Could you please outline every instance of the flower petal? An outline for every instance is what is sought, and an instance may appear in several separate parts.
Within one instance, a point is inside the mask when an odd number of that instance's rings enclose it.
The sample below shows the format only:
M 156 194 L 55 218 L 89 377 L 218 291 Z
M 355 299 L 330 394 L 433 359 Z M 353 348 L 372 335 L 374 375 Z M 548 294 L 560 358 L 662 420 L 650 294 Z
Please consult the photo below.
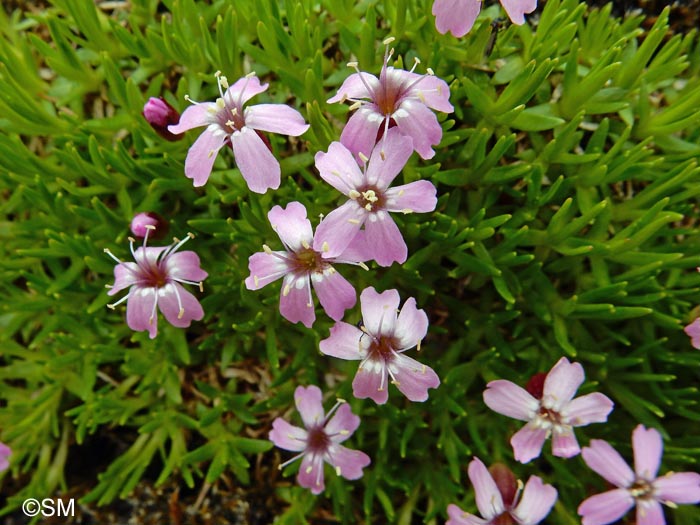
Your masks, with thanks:
M 500 0 L 501 3 L 510 19 L 514 24 L 521 25 L 525 22 L 524 14 L 530 13 L 536 9 L 537 5 L 537 0 Z
M 510 442 L 513 448 L 515 460 L 526 463 L 539 456 L 548 433 L 546 429 L 540 428 L 528 423 L 511 437 Z
M 320 342 L 320 350 L 323 354 L 347 360 L 357 360 L 364 359 L 369 341 L 369 336 L 353 325 L 340 321 L 333 326 L 330 331 L 330 336 Z M 362 339 L 366 341 L 363 345 Z
M 574 457 L 580 453 L 580 447 L 572 429 L 570 428 L 560 429 L 555 426 L 553 430 L 552 441 L 552 452 L 554 456 L 566 458 Z
M 368 220 L 365 221 L 365 237 L 368 248 L 373 250 L 373 256 L 375 261 L 381 266 L 387 267 L 396 262 L 403 265 L 407 258 L 408 248 L 398 227 L 387 211 L 379 210 L 379 211 L 368 214 Z
M 357 301 L 355 289 L 345 278 L 332 267 L 328 267 L 323 273 L 315 272 L 311 275 L 312 283 L 321 305 L 328 316 L 335 321 L 342 319 L 346 310 L 353 307 Z
M 431 182 L 424 180 L 420 180 L 404 185 L 389 188 L 385 193 L 386 202 L 385 209 L 391 212 L 401 212 L 405 213 L 424 212 L 430 212 L 434 210 L 437 202 L 435 186 Z
M 215 115 L 217 108 L 215 103 L 206 102 L 191 105 L 187 107 L 180 117 L 178 124 L 168 126 L 168 131 L 175 134 L 182 133 L 193 128 L 207 125 L 215 121 Z
M 322 393 L 319 387 L 310 384 L 308 387 L 299 386 L 295 389 L 294 396 L 295 404 L 307 430 L 318 425 L 323 421 L 325 415 L 322 403 Z
M 257 76 L 252 75 L 243 77 L 238 80 L 226 90 L 224 97 L 228 106 L 240 108 L 249 100 L 253 97 L 267 90 L 268 88 L 268 83 L 262 84 L 261 83 Z
M 691 344 L 695 349 L 700 349 L 700 318 L 698 318 L 684 328 L 684 332 L 691 338 Z
M 249 266 L 250 276 L 245 279 L 245 284 L 248 290 L 257 290 L 278 279 L 290 272 L 290 266 L 286 259 L 287 251 L 278 251 L 269 253 L 263 252 L 258 252 L 250 256 L 249 261 Z
M 301 135 L 307 131 L 309 127 L 300 113 L 293 108 L 284 104 L 260 104 L 252 106 L 246 108 L 244 112 L 245 126 L 253 129 L 292 136 L 297 136 Z
M 544 382 L 542 403 L 545 407 L 558 412 L 562 410 L 573 398 L 580 385 L 583 383 L 585 377 L 583 367 L 578 363 L 570 363 L 567 358 L 562 357 L 554 366 L 547 375 Z
M 9 461 L 8 459 L 12 454 L 11 448 L 3 443 L 0 443 L 0 473 L 8 468 L 9 468 Z
M 271 225 L 282 241 L 291 251 L 297 252 L 305 248 L 310 247 L 313 242 L 313 234 L 311 224 L 307 217 L 307 211 L 303 204 L 295 201 L 289 203 L 285 209 L 280 206 L 274 206 L 268 213 L 268 218 Z
M 412 99 L 406 99 L 401 103 L 399 108 L 391 115 L 396 123 L 398 128 L 402 134 L 411 138 L 413 142 L 413 149 L 424 159 L 431 159 L 435 153 L 431 146 L 440 144 L 442 136 L 442 129 L 434 113 L 419 101 Z
M 518 523 L 527 524 L 537 524 L 549 514 L 557 498 L 557 491 L 552 485 L 546 484 L 537 476 L 530 476 L 523 490 L 520 501 L 512 514 L 518 519 Z
M 450 32 L 456 37 L 462 37 L 471 30 L 480 10 L 481 4 L 481 0 L 434 0 L 432 8 L 432 13 L 436 18 L 436 29 L 442 34 Z
M 577 511 L 582 518 L 582 525 L 606 525 L 615 522 L 627 513 L 634 506 L 635 500 L 626 489 L 616 489 L 589 497 L 580 504 Z
M 361 293 L 360 298 L 363 322 L 367 332 L 375 336 L 386 335 L 393 335 L 395 330 L 395 326 L 400 299 L 398 291 L 394 289 L 389 290 L 379 293 L 372 287 L 367 287 Z
M 457 506 L 451 503 L 447 508 L 449 519 L 445 525 L 488 525 L 489 521 L 465 512 Z
M 589 446 L 582 449 L 582 456 L 587 466 L 612 484 L 618 487 L 624 488 L 629 486 L 633 483 L 635 476 L 633 472 L 617 451 L 608 443 L 602 440 L 595 439 L 590 441 Z
M 193 294 L 186 290 L 178 283 L 170 283 L 158 289 L 159 297 L 158 306 L 168 322 L 174 326 L 179 327 L 186 327 L 190 326 L 192 320 L 201 320 L 205 314 L 198 300 Z
M 145 288 L 141 287 L 135 287 L 131 289 L 127 303 L 127 324 L 133 331 L 142 331 L 147 330 L 151 339 L 155 338 L 157 334 L 157 312 L 153 314 L 153 309 L 156 298 L 156 292 L 154 288 L 150 287 Z
M 137 264 L 132 262 L 124 262 L 116 265 L 114 268 L 114 283 L 107 294 L 111 296 L 135 284 L 139 281 L 140 270 Z
M 637 500 L 636 519 L 636 525 L 665 525 L 666 523 L 664 513 L 660 503 L 654 500 Z
M 362 469 L 368 466 L 371 462 L 369 456 L 363 452 L 357 450 L 353 450 L 338 444 L 329 445 L 328 454 L 328 459 L 330 464 L 336 469 L 336 473 L 348 480 L 353 480 L 361 478 L 363 474 Z
M 375 186 L 380 190 L 386 190 L 404 167 L 413 152 L 413 142 L 410 138 L 405 136 L 396 128 L 391 128 L 374 147 L 367 166 L 366 178 L 369 185 Z
M 391 360 L 387 364 L 388 369 L 393 375 L 395 379 L 394 383 L 397 387 L 410 401 L 417 402 L 425 402 L 428 398 L 428 388 L 437 388 L 440 384 L 440 380 L 433 369 L 409 357 L 402 353 L 399 353 Z
M 168 255 L 164 262 L 166 272 L 172 279 L 179 280 L 181 279 L 198 282 L 205 280 L 208 276 L 207 272 L 201 269 L 199 256 L 194 251 L 182 251 Z
M 487 383 L 487 388 L 483 394 L 483 398 L 486 405 L 492 410 L 503 415 L 524 421 L 528 421 L 534 418 L 540 405 L 538 401 L 524 389 L 508 380 L 495 380 Z
M 281 292 L 280 301 L 280 314 L 292 323 L 302 322 L 307 328 L 311 328 L 315 320 L 315 310 L 311 295 L 311 289 L 309 275 L 304 275 L 297 278 L 292 274 L 287 274 L 284 279 Z
M 269 434 L 269 438 L 276 446 L 285 450 L 299 452 L 305 449 L 308 436 L 307 431 L 298 427 L 292 425 L 283 419 L 279 417 L 273 421 L 272 428 Z
M 224 144 L 227 136 L 224 132 L 218 129 L 218 126 L 212 125 L 201 134 L 189 149 L 185 162 L 185 176 L 193 180 L 194 187 L 203 186 L 207 181 L 211 173 L 218 152 Z
M 353 381 L 353 395 L 359 399 L 370 398 L 378 404 L 385 404 L 388 399 L 388 374 L 385 361 L 381 359 L 375 360 L 366 360 L 360 365 Z
M 341 443 L 350 437 L 355 431 L 359 427 L 360 419 L 357 415 L 353 414 L 350 406 L 344 402 L 337 410 L 330 420 L 325 424 L 325 431 L 334 443 Z
M 313 454 L 308 454 L 303 457 L 297 477 L 297 480 L 300 486 L 310 489 L 313 494 L 318 495 L 325 489 L 324 478 L 324 462 L 322 456 Z
M 454 108 L 449 101 L 450 95 L 450 91 L 449 87 L 445 81 L 438 77 L 430 74 L 422 75 L 406 71 L 405 76 L 409 83 L 412 87 L 408 91 L 408 95 L 417 99 L 430 108 L 439 111 L 447 113 L 453 112 Z
M 493 478 L 484 464 L 479 458 L 475 457 L 468 465 L 468 475 L 471 482 L 474 487 L 476 504 L 479 511 L 483 517 L 489 520 L 503 513 L 505 508 L 501 494 Z
M 280 186 L 281 176 L 280 165 L 263 141 L 253 129 L 244 126 L 240 131 L 234 132 L 231 136 L 231 144 L 237 166 L 251 191 L 258 193 L 264 193 L 269 189 L 276 189 Z
M 398 348 L 395 350 L 405 350 L 415 346 L 426 336 L 429 324 L 427 314 L 421 309 L 417 309 L 415 299 L 411 297 L 404 303 L 398 316 L 393 336 L 398 339 Z
M 575 398 L 565 406 L 560 412 L 561 417 L 569 424 L 573 426 L 584 426 L 593 423 L 597 423 L 606 422 L 609 414 L 612 411 L 614 404 L 608 397 L 600 393 L 596 392 Z
M 327 153 L 323 152 L 318 152 L 315 156 L 315 165 L 321 176 L 321 178 L 343 194 L 347 196 L 350 191 L 362 186 L 364 183 L 364 176 L 353 156 L 351 151 L 339 142 L 333 142 L 330 145 Z
M 340 140 L 343 145 L 355 155 L 355 158 L 360 161 L 359 153 L 369 157 L 376 143 L 376 139 L 380 126 L 386 118 L 379 112 L 374 104 L 364 104 L 349 118 L 341 134 Z
M 693 472 L 687 472 L 673 473 L 671 472 L 656 479 L 653 484 L 655 490 L 654 497 L 663 503 L 671 502 L 677 504 L 693 504 L 700 503 L 700 474 Z
M 632 441 L 634 458 L 635 472 L 637 476 L 649 481 L 655 479 L 659 468 L 663 451 L 663 442 L 660 433 L 654 428 L 646 428 L 640 424 L 634 430 L 632 436 Z
M 352 200 L 348 200 L 342 205 L 331 212 L 323 219 L 316 229 L 313 246 L 314 250 L 322 253 L 323 258 L 331 258 L 336 257 L 343 253 L 348 247 L 355 237 L 364 223 L 368 213 L 365 209 L 360 207 L 356 201 Z
M 343 102 L 347 99 L 373 98 L 375 92 L 379 87 L 379 79 L 375 76 L 366 72 L 352 74 L 348 76 L 338 90 L 336 95 L 327 100 L 327 103 Z

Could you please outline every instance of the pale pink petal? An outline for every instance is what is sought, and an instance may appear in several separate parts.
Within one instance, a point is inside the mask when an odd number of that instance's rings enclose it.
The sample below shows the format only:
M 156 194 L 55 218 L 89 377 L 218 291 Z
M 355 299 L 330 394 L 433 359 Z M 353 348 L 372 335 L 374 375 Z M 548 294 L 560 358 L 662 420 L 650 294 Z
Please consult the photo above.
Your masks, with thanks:
M 369 465 L 371 461 L 368 455 L 361 451 L 349 449 L 341 445 L 333 444 L 328 448 L 328 460 L 331 465 L 336 468 L 336 472 L 341 476 L 349 480 L 355 480 L 361 478 L 363 474 L 362 470 Z
M 539 428 L 529 423 L 512 436 L 510 442 L 513 448 L 515 459 L 522 463 L 526 463 L 539 456 L 548 433 L 546 429 Z
M 227 106 L 240 108 L 244 104 L 253 97 L 267 90 L 268 84 L 261 84 L 257 76 L 247 76 L 241 78 L 228 88 L 224 95 L 224 97 L 227 103 Z
M 672 472 L 656 479 L 653 483 L 655 489 L 654 493 L 654 497 L 663 503 L 670 502 L 677 504 L 693 504 L 700 503 L 700 474 L 693 472 L 672 473 Z
M 309 126 L 305 121 L 302 115 L 296 110 L 284 104 L 262 104 L 248 107 L 244 111 L 245 126 L 257 130 L 293 136 L 297 136 L 301 135 L 307 131 Z
M 632 436 L 632 441 L 634 458 L 635 472 L 637 476 L 649 481 L 653 480 L 656 476 L 659 468 L 663 451 L 663 443 L 661 435 L 656 429 L 652 428 L 647 429 L 641 424 L 634 429 Z
M 373 256 L 375 261 L 381 266 L 387 267 L 396 262 L 402 264 L 406 261 L 408 251 L 407 246 L 399 229 L 394 221 L 386 211 L 381 210 L 369 214 L 368 219 L 365 223 L 365 237 L 368 248 L 373 250 Z
M 381 190 L 386 190 L 392 182 L 404 167 L 413 152 L 413 141 L 408 137 L 402 135 L 397 128 L 391 128 L 387 133 L 376 145 L 372 151 L 366 174 L 367 183 Z
M 156 294 L 155 289 L 151 287 L 147 288 L 140 288 L 136 287 L 131 289 L 127 303 L 127 324 L 132 330 L 137 331 L 147 330 L 151 339 L 155 338 L 157 334 L 157 311 L 152 315 Z
M 462 37 L 471 30 L 481 8 L 481 0 L 434 0 L 432 8 L 432 12 L 436 19 L 436 29 L 442 34 L 450 32 L 456 37 Z
M 348 201 L 328 214 L 321 222 L 316 229 L 313 247 L 317 252 L 321 252 L 324 258 L 331 258 L 336 257 L 343 253 L 348 247 L 364 223 L 368 213 L 364 208 L 361 208 L 355 200 L 348 200 Z
M 315 165 L 323 179 L 337 190 L 347 196 L 350 191 L 362 186 L 364 183 L 364 176 L 351 152 L 344 145 L 339 142 L 333 142 L 330 145 L 327 153 L 323 152 L 318 152 L 315 156 Z
M 394 289 L 389 290 L 379 293 L 372 287 L 368 287 L 363 290 L 360 296 L 361 308 L 364 326 L 369 333 L 378 336 L 382 334 L 390 335 L 394 333 L 400 299 L 398 291 Z
M 367 360 L 362 363 L 357 372 L 353 381 L 353 395 L 359 399 L 370 398 L 378 404 L 385 404 L 388 399 L 388 373 L 386 369 L 386 363 L 382 360 Z
M 566 458 L 574 457 L 580 453 L 580 447 L 572 430 L 570 429 L 558 430 L 556 426 L 553 430 L 552 441 L 552 452 L 554 456 Z
M 545 407 L 558 412 L 564 408 L 573 398 L 580 385 L 583 383 L 585 376 L 582 366 L 578 363 L 570 363 L 567 358 L 562 357 L 554 366 L 547 375 L 544 382 L 542 403 Z
M 434 113 L 419 101 L 412 99 L 406 99 L 401 103 L 399 108 L 391 115 L 396 123 L 398 128 L 402 134 L 411 138 L 413 142 L 413 149 L 424 159 L 431 159 L 435 153 L 431 146 L 440 144 L 442 136 L 442 129 Z
M 197 282 L 202 281 L 208 277 L 207 272 L 201 269 L 199 256 L 194 251 L 184 251 L 174 253 L 168 256 L 165 262 L 165 270 L 172 279 L 178 280 L 182 279 Z
M 315 320 L 315 311 L 311 296 L 311 287 L 308 275 L 296 277 L 291 274 L 287 274 L 284 279 L 281 292 L 280 301 L 280 314 L 292 323 L 300 322 L 310 329 Z
M 447 113 L 453 112 L 454 108 L 449 101 L 450 95 L 450 91 L 449 87 L 445 81 L 433 75 L 428 74 L 422 75 L 405 71 L 404 74 L 411 86 L 407 93 L 408 96 L 414 97 L 432 109 Z
M 300 452 L 306 448 L 306 442 L 308 435 L 307 431 L 298 427 L 292 425 L 283 419 L 278 417 L 273 421 L 272 428 L 269 434 L 269 438 L 276 446 L 285 450 Z
M 417 402 L 425 402 L 428 398 L 428 388 L 437 388 L 440 384 L 440 380 L 433 369 L 401 353 L 396 355 L 387 364 L 388 369 L 393 375 L 395 379 L 394 383 L 397 387 L 410 401 Z
M 185 162 L 185 176 L 193 180 L 194 187 L 203 186 L 207 181 L 211 173 L 218 152 L 225 142 L 227 135 L 213 126 L 209 126 L 197 139 L 189 149 Z
M 135 251 L 134 258 L 140 267 L 140 273 L 142 269 L 150 266 L 154 267 L 158 265 L 158 260 L 162 252 L 163 252 L 169 248 L 168 246 L 156 247 L 146 247 L 140 246 Z
M 417 309 L 415 299 L 411 297 L 404 303 L 398 316 L 394 332 L 394 336 L 398 341 L 397 350 L 405 350 L 415 346 L 426 336 L 429 322 L 426 313 L 421 309 Z
M 488 525 L 489 521 L 470 514 L 463 511 L 457 506 L 451 503 L 447 508 L 448 515 L 450 519 L 447 521 L 445 525 Z
M 589 497 L 580 504 L 577 511 L 582 518 L 582 525 L 606 525 L 617 521 L 629 511 L 634 505 L 635 501 L 626 489 L 616 489 Z
M 194 128 L 204 126 L 216 121 L 214 116 L 218 108 L 215 103 L 206 102 L 204 103 L 199 103 L 188 106 L 182 114 L 178 124 L 168 126 L 168 131 L 175 134 L 178 134 Z
M 297 409 L 307 429 L 318 425 L 323 421 L 325 414 L 322 403 L 322 393 L 319 387 L 310 384 L 308 387 L 299 386 L 295 389 L 294 398 Z
M 582 456 L 586 464 L 593 470 L 613 485 L 623 488 L 629 486 L 633 483 L 635 476 L 633 472 L 617 451 L 608 443 L 602 440 L 595 439 L 590 441 L 589 447 L 584 447 L 582 451 Z
M 139 279 L 139 268 L 137 264 L 132 262 L 124 262 L 115 266 L 114 271 L 114 283 L 107 294 L 111 296 L 137 283 Z
M 373 98 L 375 92 L 379 87 L 379 79 L 370 73 L 362 72 L 352 74 L 348 76 L 338 90 L 336 95 L 327 100 L 328 103 L 342 102 L 348 99 Z
M 368 335 L 355 326 L 341 321 L 336 323 L 330 330 L 330 336 L 320 342 L 320 350 L 323 354 L 347 360 L 357 360 L 364 359 L 370 339 Z
M 502 5 L 511 21 L 515 24 L 520 25 L 524 24 L 525 21 L 524 14 L 533 12 L 536 8 L 537 4 L 537 0 L 500 0 Z
M 245 279 L 245 284 L 248 290 L 257 290 L 278 279 L 290 272 L 290 265 L 286 258 L 288 252 L 284 251 L 271 252 L 273 253 L 259 252 L 251 255 L 249 259 L 249 266 L 250 276 Z
M 607 396 L 597 392 L 575 398 L 562 409 L 560 413 L 565 422 L 575 427 L 587 425 L 591 423 L 597 423 L 606 422 L 609 414 L 612 411 L 614 404 Z
M 365 232 L 360 229 L 355 235 L 350 243 L 340 255 L 330 258 L 323 254 L 324 259 L 332 260 L 333 262 L 348 263 L 352 263 L 365 262 L 372 259 L 372 255 L 367 244 Z
M 698 318 L 684 328 L 685 333 L 691 338 L 691 344 L 695 349 L 700 349 L 700 318 Z
M 495 380 L 488 383 L 483 395 L 484 402 L 491 409 L 498 413 L 523 421 L 528 421 L 534 418 L 540 405 L 538 401 L 524 389 L 508 380 Z
M 661 505 L 658 501 L 652 500 L 640 500 L 637 501 L 636 517 L 637 519 L 635 525 L 665 525 L 666 523 L 664 513 Z
M 279 163 L 262 140 L 254 130 L 244 126 L 239 132 L 234 132 L 231 136 L 231 143 L 236 163 L 250 190 L 257 193 L 264 193 L 269 189 L 278 189 L 281 179 L 281 172 Z
M 346 403 L 340 406 L 325 426 L 325 431 L 334 443 L 341 443 L 350 437 L 355 431 L 359 427 L 360 419 L 357 415 L 353 414 L 350 406 Z
M 343 145 L 355 155 L 359 162 L 359 153 L 369 157 L 374 147 L 379 129 L 385 118 L 382 114 L 380 114 L 374 104 L 364 104 L 350 117 L 341 134 L 340 140 Z
M 435 186 L 431 182 L 424 180 L 420 180 L 404 185 L 389 188 L 385 193 L 386 202 L 385 209 L 392 212 L 401 212 L 405 213 L 422 212 L 429 212 L 434 210 L 437 202 Z
M 307 211 L 303 204 L 295 201 L 288 203 L 286 209 L 276 205 L 268 212 L 268 218 L 271 225 L 282 241 L 290 250 L 297 252 L 305 248 L 310 247 L 313 242 L 313 234 L 311 224 L 307 217 Z
M 311 275 L 312 283 L 322 307 L 328 316 L 335 321 L 342 319 L 346 310 L 353 307 L 356 302 L 356 293 L 354 287 L 341 275 L 332 267 L 330 267 L 322 273 L 316 272 Z
M 190 326 L 192 320 L 201 320 L 205 314 L 198 300 L 193 294 L 186 290 L 178 283 L 170 283 L 158 289 L 159 296 L 158 307 L 170 324 L 177 327 L 186 327 Z
M 550 512 L 557 498 L 557 491 L 552 485 L 546 484 L 537 476 L 531 476 L 528 480 L 522 493 L 520 501 L 512 514 L 518 518 L 518 523 L 533 525 L 538 523 L 546 517 Z
M 8 459 L 12 454 L 11 448 L 3 443 L 0 443 L 0 473 L 8 468 L 9 468 L 9 461 Z
M 493 478 L 481 460 L 475 457 L 468 465 L 468 475 L 471 482 L 474 487 L 476 503 L 480 513 L 483 517 L 489 520 L 503 513 L 505 509 L 501 494 Z
M 302 460 L 297 477 L 297 480 L 300 486 L 310 489 L 313 494 L 318 495 L 325 489 L 324 478 L 324 462 L 322 456 L 313 454 L 306 454 Z

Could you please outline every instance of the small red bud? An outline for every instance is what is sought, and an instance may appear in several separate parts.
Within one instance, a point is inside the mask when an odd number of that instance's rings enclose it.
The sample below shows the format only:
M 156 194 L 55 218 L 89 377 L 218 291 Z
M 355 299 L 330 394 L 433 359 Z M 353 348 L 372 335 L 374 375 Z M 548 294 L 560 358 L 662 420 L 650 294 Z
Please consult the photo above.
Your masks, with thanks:
M 149 123 L 154 130 L 162 137 L 170 141 L 176 141 L 182 139 L 182 134 L 173 134 L 168 129 L 168 125 L 173 125 L 178 123 L 180 119 L 180 114 L 169 104 L 161 97 L 157 98 L 151 97 L 144 106 L 143 111 L 143 116 Z

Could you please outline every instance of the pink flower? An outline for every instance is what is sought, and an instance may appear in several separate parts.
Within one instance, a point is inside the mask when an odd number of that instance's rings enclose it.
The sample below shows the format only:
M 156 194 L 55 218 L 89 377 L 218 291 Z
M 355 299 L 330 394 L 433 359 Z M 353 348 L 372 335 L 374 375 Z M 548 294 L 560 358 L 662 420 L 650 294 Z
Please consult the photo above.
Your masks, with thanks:
M 325 217 L 317 229 L 314 245 L 315 250 L 323 250 L 329 258 L 342 253 L 364 225 L 364 236 L 368 247 L 374 251 L 370 255 L 382 266 L 388 266 L 395 262 L 404 263 L 407 257 L 407 247 L 400 231 L 388 212 L 428 212 L 434 210 L 437 202 L 435 187 L 428 181 L 422 180 L 391 188 L 388 187 L 403 168 L 412 153 L 411 140 L 391 128 L 382 142 L 375 147 L 365 168 L 361 170 L 350 152 L 343 144 L 336 142 L 331 144 L 327 153 L 319 152 L 315 158 L 316 166 L 324 180 L 348 197 L 348 201 Z
M 369 155 L 380 136 L 385 135 L 390 127 L 397 127 L 400 133 L 413 139 L 412 146 L 424 160 L 432 158 L 435 153 L 431 146 L 439 144 L 442 136 L 442 129 L 435 115 L 429 108 L 444 112 L 452 112 L 454 108 L 449 102 L 450 91 L 448 85 L 442 80 L 434 76 L 430 68 L 427 75 L 420 75 L 413 72 L 387 66 L 391 53 L 388 46 L 394 38 L 384 40 L 387 48 L 379 78 L 369 73 L 360 71 L 356 63 L 348 64 L 356 69 L 357 73 L 350 75 L 341 86 L 335 96 L 329 99 L 328 103 L 342 102 L 348 100 L 355 102 L 351 108 L 359 108 L 348 121 L 341 134 L 341 142 L 359 159 L 359 154 Z
M 220 95 L 216 102 L 195 103 L 186 109 L 177 125 L 168 127 L 170 132 L 180 133 L 196 127 L 207 126 L 205 130 L 189 149 L 185 163 L 185 175 L 194 180 L 194 186 L 202 186 L 207 182 L 219 149 L 226 144 L 232 148 L 238 168 L 251 190 L 258 193 L 265 193 L 268 188 L 279 188 L 281 172 L 279 164 L 264 141 L 259 131 L 263 131 L 294 136 L 302 135 L 309 127 L 299 112 L 284 104 L 264 104 L 242 108 L 250 98 L 263 92 L 268 88 L 268 84 L 261 84 L 253 72 L 229 87 L 226 78 L 217 73 Z
M 310 290 L 313 286 L 326 313 L 334 320 L 341 319 L 346 309 L 351 308 L 356 303 L 356 293 L 354 287 L 334 269 L 333 263 L 348 263 L 362 266 L 363 256 L 357 248 L 359 239 L 336 257 L 328 257 L 326 253 L 313 249 L 314 239 L 311 226 L 305 207 L 298 202 L 290 202 L 285 210 L 277 205 L 267 214 L 273 228 L 278 234 L 285 248 L 285 251 L 273 251 L 263 244 L 264 251 L 253 254 L 249 260 L 250 275 L 245 281 L 246 287 L 251 290 L 257 290 L 284 276 L 280 299 L 280 313 L 291 322 L 302 322 L 306 327 L 311 327 L 315 319 L 315 312 Z
M 456 37 L 462 37 L 471 30 L 480 11 L 482 0 L 433 0 L 432 12 L 436 19 L 436 28 L 442 35 L 450 31 Z M 537 5 L 537 0 L 501 0 L 501 3 L 510 19 L 514 24 L 521 25 L 525 22 L 524 14 L 533 12 Z
M 700 349 L 700 318 L 698 318 L 684 328 L 685 333 L 691 338 L 691 343 L 694 348 Z
M 663 450 L 663 444 L 660 433 L 653 428 L 647 429 L 642 425 L 638 425 L 633 432 L 632 437 L 634 460 L 634 473 L 618 452 L 608 442 L 601 440 L 591 440 L 589 447 L 584 447 L 582 453 L 583 459 L 588 466 L 610 483 L 619 488 L 592 496 L 583 501 L 578 509 L 578 514 L 582 516 L 582 525 L 604 525 L 615 522 L 636 505 L 636 525 L 665 525 L 665 519 L 661 503 L 674 507 L 678 504 L 694 504 L 700 502 L 700 474 L 692 472 L 668 473 L 661 477 L 657 477 Z
M 182 136 L 172 133 L 168 130 L 168 126 L 175 124 L 180 120 L 180 114 L 166 101 L 161 97 L 151 97 L 144 106 L 142 114 L 146 120 L 159 135 L 167 140 L 172 141 L 180 140 Z
M 593 393 L 572 399 L 585 377 L 582 366 L 578 363 L 571 363 L 565 358 L 561 358 L 545 377 L 542 392 L 537 392 L 535 398 L 526 390 L 507 380 L 498 380 L 489 382 L 483 395 L 484 401 L 489 408 L 502 414 L 528 423 L 512 437 L 511 442 L 516 460 L 525 463 L 540 455 L 544 441 L 552 434 L 552 451 L 555 456 L 569 458 L 579 454 L 580 449 L 572 428 L 598 422 L 605 422 L 613 407 L 613 402 L 606 396 L 600 393 Z
M 546 484 L 537 476 L 530 476 L 520 496 L 521 482 L 516 482 L 514 475 L 506 466 L 495 464 L 488 471 L 483 463 L 476 457 L 469 464 L 468 475 L 474 487 L 477 507 L 483 519 L 463 511 L 454 504 L 449 505 L 447 510 L 450 518 L 445 525 L 499 525 L 506 524 L 535 525 L 548 515 L 557 498 L 557 491 L 553 486 Z
M 0 472 L 1 472 L 9 468 L 9 458 L 12 453 L 11 448 L 4 444 L 0 442 Z
M 200 260 L 196 253 L 191 251 L 178 252 L 179 248 L 194 235 L 190 234 L 182 241 L 175 239 L 173 245 L 160 247 L 147 247 L 148 235 L 146 233 L 142 246 L 134 250 L 134 238 L 129 238 L 131 251 L 135 262 L 122 262 L 107 249 L 103 250 L 118 263 L 114 269 L 115 282 L 107 294 L 111 296 L 129 287 L 128 294 L 115 303 L 107 306 L 112 309 L 127 300 L 127 324 L 132 330 L 139 331 L 147 330 L 151 339 L 157 336 L 157 311 L 159 308 L 168 322 L 177 327 L 189 327 L 192 320 L 199 320 L 203 318 L 204 313 L 198 300 L 179 283 L 198 285 L 202 291 L 202 281 L 209 275 L 200 268 Z M 150 232 L 154 226 L 145 226 Z
M 296 480 L 302 487 L 309 488 L 313 494 L 320 494 L 324 489 L 324 461 L 334 467 L 337 474 L 349 480 L 360 479 L 363 474 L 362 469 L 370 464 L 370 458 L 363 452 L 346 448 L 340 444 L 349 438 L 359 426 L 360 418 L 352 413 L 350 407 L 341 400 L 324 416 L 321 390 L 316 386 L 312 385 L 307 388 L 300 386 L 295 389 L 295 403 L 303 421 L 305 429 L 297 427 L 278 417 L 273 422 L 273 427 L 268 438 L 279 448 L 300 453 L 293 458 L 280 465 L 279 469 L 303 457 Z
M 410 297 L 399 312 L 400 294 L 395 290 L 389 290 L 379 294 L 371 286 L 361 292 L 360 299 L 364 326 L 360 328 L 344 322 L 338 322 L 331 328 L 330 337 L 320 342 L 320 349 L 323 354 L 347 360 L 362 360 L 353 382 L 353 393 L 356 398 L 370 398 L 380 405 L 388 401 L 388 377 L 409 400 L 422 402 L 428 399 L 428 388 L 437 388 L 440 383 L 438 376 L 431 368 L 405 355 L 405 351 L 417 345 L 420 351 L 420 343 L 427 333 L 428 319 L 424 311 L 417 309 L 415 299 Z
M 130 224 L 130 229 L 132 233 L 136 238 L 141 239 L 145 238 L 150 233 L 150 238 L 156 238 L 156 234 L 164 234 L 167 227 L 164 220 L 156 214 L 151 212 L 141 212 L 134 216 Z

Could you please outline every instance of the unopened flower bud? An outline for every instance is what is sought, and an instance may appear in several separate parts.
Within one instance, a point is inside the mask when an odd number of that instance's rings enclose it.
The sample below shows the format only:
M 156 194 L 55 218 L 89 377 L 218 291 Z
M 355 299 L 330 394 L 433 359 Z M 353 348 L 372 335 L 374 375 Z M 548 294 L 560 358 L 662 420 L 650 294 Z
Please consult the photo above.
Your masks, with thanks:
M 167 225 L 166 221 L 156 214 L 151 212 L 141 212 L 134 216 L 130 225 L 130 229 L 134 236 L 138 238 L 144 238 L 149 230 L 148 236 L 153 239 L 163 237 L 167 231 Z
M 143 113 L 144 117 L 158 134 L 165 139 L 171 141 L 176 141 L 182 139 L 182 134 L 174 134 L 168 130 L 168 125 L 173 125 L 178 123 L 180 119 L 180 114 L 169 104 L 161 97 L 157 98 L 151 97 L 144 106 Z

